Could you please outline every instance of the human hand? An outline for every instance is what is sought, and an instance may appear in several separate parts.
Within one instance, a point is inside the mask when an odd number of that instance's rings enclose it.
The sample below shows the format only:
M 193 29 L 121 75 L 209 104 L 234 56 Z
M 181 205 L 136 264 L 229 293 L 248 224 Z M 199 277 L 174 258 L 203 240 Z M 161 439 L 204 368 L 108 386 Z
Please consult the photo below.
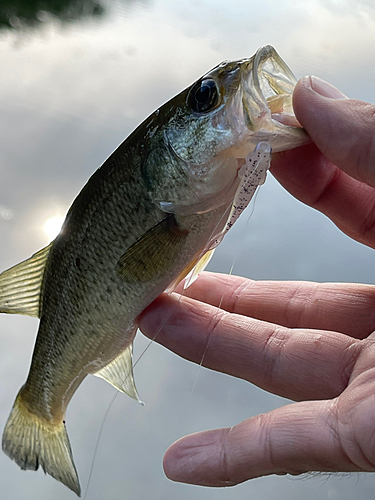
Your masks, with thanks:
M 273 155 L 271 172 L 290 193 L 303 202 L 324 213 L 345 233 L 354 239 L 374 248 L 375 242 L 375 106 L 362 101 L 348 99 L 336 88 L 315 77 L 304 77 L 296 86 L 293 97 L 293 104 L 296 117 L 309 133 L 313 143 L 303 147 Z
M 256 477 L 271 474 L 298 474 L 308 471 L 375 471 L 375 343 L 375 307 L 375 287 L 368 285 L 346 284 L 322 284 L 287 282 L 256 282 L 238 277 L 204 273 L 181 297 L 176 294 L 159 297 L 140 317 L 140 327 L 146 335 L 153 338 L 159 325 L 168 320 L 156 337 L 157 341 L 183 357 L 212 369 L 245 379 L 270 392 L 298 401 L 268 413 L 251 418 L 231 428 L 202 432 L 183 438 L 172 445 L 164 456 L 164 468 L 168 477 L 177 481 L 210 486 L 229 486 Z M 292 194 L 325 213 L 348 235 L 371 246 L 375 246 L 375 162 L 375 147 L 373 143 L 374 106 L 345 99 L 333 88 L 323 91 L 343 98 L 338 100 L 320 96 L 312 90 L 308 79 L 303 79 L 296 88 L 294 105 L 297 117 L 309 133 L 315 143 L 292 151 L 276 155 L 271 171 Z M 320 80 L 312 84 L 322 91 Z

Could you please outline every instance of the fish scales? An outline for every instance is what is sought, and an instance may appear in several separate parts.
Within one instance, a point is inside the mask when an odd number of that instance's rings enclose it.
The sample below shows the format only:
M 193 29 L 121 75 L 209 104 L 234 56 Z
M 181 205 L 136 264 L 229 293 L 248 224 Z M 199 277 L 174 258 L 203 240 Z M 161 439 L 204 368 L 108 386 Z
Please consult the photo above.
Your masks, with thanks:
M 147 200 L 147 192 L 139 182 L 139 170 L 130 157 L 125 169 L 120 150 L 117 163 L 112 157 L 99 174 L 110 171 L 102 185 L 94 177 L 73 205 L 60 235 L 56 240 L 48 258 L 42 289 L 43 301 L 41 311 L 41 321 L 29 377 L 22 391 L 24 401 L 33 404 L 37 394 L 53 384 L 54 389 L 38 408 L 39 417 L 61 419 L 72 394 L 86 375 L 90 361 L 95 360 L 96 364 L 90 371 L 96 371 L 107 364 L 118 354 L 119 348 L 130 340 L 127 336 L 128 332 L 132 333 L 133 319 L 145 308 L 144 295 L 148 291 L 149 283 L 132 285 L 124 282 L 116 271 L 116 264 L 129 247 L 146 231 L 165 218 L 165 214 L 151 203 L 144 203 L 138 210 L 133 210 L 133 200 Z M 188 219 L 197 219 L 196 223 L 181 220 L 181 223 L 197 229 L 188 237 L 192 240 L 198 239 L 201 232 L 204 236 L 213 214 L 191 215 Z M 180 255 L 174 266 L 180 271 L 204 243 L 203 239 L 197 247 L 187 245 L 189 252 Z M 170 274 L 165 275 L 148 299 L 156 298 L 167 286 L 177 271 L 171 267 Z M 113 168 L 116 163 L 121 165 L 121 169 Z M 82 363 L 87 358 L 87 364 Z
M 68 403 L 83 379 L 89 374 L 96 374 L 132 397 L 139 400 L 132 373 L 132 346 L 137 327 L 137 317 L 163 290 L 172 289 L 184 277 L 188 286 L 207 264 L 215 248 L 249 202 L 257 186 L 264 181 L 272 150 L 280 151 L 304 144 L 309 139 L 293 116 L 291 97 L 295 83 L 295 77 L 271 46 L 260 48 L 254 57 L 219 65 L 152 114 L 130 135 L 92 176 L 71 206 L 60 233 L 52 243 L 25 261 L 0 274 L 0 312 L 26 314 L 40 317 L 40 322 L 29 374 L 16 399 L 3 434 L 3 450 L 23 469 L 35 470 L 39 467 L 80 495 L 80 487 L 65 426 L 65 414 Z

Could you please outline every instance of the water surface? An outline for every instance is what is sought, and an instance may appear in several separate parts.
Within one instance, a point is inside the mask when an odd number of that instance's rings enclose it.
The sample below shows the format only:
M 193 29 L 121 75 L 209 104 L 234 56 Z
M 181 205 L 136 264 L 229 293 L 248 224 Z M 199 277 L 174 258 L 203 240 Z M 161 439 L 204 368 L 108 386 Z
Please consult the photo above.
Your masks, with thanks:
M 222 60 L 251 56 L 260 45 L 273 44 L 298 77 L 313 73 L 332 82 L 349 96 L 374 102 L 375 10 L 370 3 L 339 0 L 279 1 L 223 0 L 87 1 L 8 1 L 0 9 L 0 226 L 0 269 L 5 269 L 49 243 L 55 225 L 91 174 L 146 115 Z M 99 443 L 87 497 L 91 500 L 148 499 L 240 500 L 272 498 L 289 500 L 373 498 L 375 475 L 335 476 L 300 480 L 283 477 L 262 478 L 228 489 L 201 488 L 173 483 L 164 478 L 161 462 L 166 446 L 186 433 L 221 426 L 230 426 L 246 418 L 288 403 L 247 383 L 191 365 L 157 345 L 152 345 L 135 369 L 138 388 L 146 406 L 142 407 L 123 395 L 118 395 L 108 414 Z M 292 198 L 270 175 L 260 192 L 251 218 L 245 213 L 220 246 L 209 269 L 227 273 L 235 259 L 234 273 L 257 279 L 284 279 L 375 283 L 375 253 L 340 233 L 328 219 Z M 100 426 L 115 391 L 102 380 L 89 376 L 77 392 L 68 408 L 67 425 L 82 486 L 85 492 Z M 38 321 L 29 317 L 0 316 L 0 428 L 4 425 L 17 392 L 27 376 Z M 1 497 L 7 500 L 52 498 L 59 500 L 74 498 L 73 493 L 42 473 L 23 472 L 4 455 L 0 454 Z M 148 342 L 139 335 L 135 348 L 136 359 Z

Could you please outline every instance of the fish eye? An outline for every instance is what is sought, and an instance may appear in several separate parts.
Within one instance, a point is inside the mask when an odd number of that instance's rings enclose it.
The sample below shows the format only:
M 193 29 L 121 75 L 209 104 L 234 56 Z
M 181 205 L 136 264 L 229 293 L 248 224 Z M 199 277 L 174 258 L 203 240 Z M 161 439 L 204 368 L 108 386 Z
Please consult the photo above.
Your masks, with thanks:
M 218 105 L 219 101 L 219 93 L 218 89 L 214 80 L 210 79 L 205 79 L 196 83 L 191 90 L 189 94 L 188 100 L 191 107 L 193 111 L 200 113 L 206 113 L 212 110 Z

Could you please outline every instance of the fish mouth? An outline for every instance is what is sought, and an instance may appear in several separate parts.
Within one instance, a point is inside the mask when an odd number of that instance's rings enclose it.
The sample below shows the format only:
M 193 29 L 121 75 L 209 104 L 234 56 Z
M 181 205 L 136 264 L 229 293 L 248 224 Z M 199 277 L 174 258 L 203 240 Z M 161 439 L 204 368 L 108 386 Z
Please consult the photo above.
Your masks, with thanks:
M 292 94 L 297 81 L 291 70 L 271 45 L 260 48 L 252 58 L 243 60 L 239 62 L 241 77 L 242 105 L 243 118 L 246 126 L 251 135 L 254 142 L 269 141 L 274 152 L 297 147 L 310 141 L 308 136 L 295 116 L 292 103 Z

